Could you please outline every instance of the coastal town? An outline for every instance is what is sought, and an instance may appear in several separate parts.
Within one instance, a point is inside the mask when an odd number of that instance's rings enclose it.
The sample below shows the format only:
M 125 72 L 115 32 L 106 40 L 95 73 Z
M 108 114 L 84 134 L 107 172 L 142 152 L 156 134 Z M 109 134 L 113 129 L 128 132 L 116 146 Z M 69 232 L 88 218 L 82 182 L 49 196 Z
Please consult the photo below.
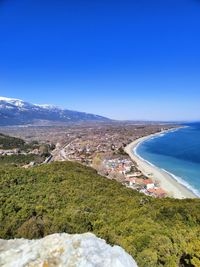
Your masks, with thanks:
M 115 179 L 121 182 L 127 187 L 145 194 L 148 195 L 156 197 L 165 197 L 167 196 L 167 192 L 166 192 L 160 187 L 158 182 L 143 175 L 141 171 L 139 170 L 137 166 L 132 160 L 121 158 L 115 158 L 117 159 L 112 159 L 104 160 L 103 163 L 104 169 L 106 172 L 105 174 L 108 178 Z
M 3 128 L 4 133 L 25 139 L 28 143 L 34 140 L 37 142 L 46 142 L 51 146 L 55 143 L 55 149 L 51 151 L 50 157 L 45 160 L 45 164 L 54 161 L 76 161 L 96 169 L 98 173 L 110 179 L 114 179 L 121 183 L 127 187 L 145 194 L 159 198 L 167 196 L 167 192 L 161 188 L 159 183 L 155 177 L 144 175 L 138 167 L 136 162 L 130 158 L 128 154 L 125 151 L 126 146 L 139 138 L 160 132 L 164 130 L 168 130 L 174 127 L 170 125 L 138 125 L 126 124 L 122 125 L 115 124 L 107 125 L 105 124 L 101 125 L 91 125 L 88 127 L 83 126 L 85 125 L 66 127 L 36 127 L 27 127 L 25 136 L 22 128 Z M 17 149 L 8 151 L 0 151 L 0 153 L 16 154 L 20 152 Z M 31 167 L 36 165 L 32 161 L 31 164 L 25 165 L 25 167 Z M 39 153 L 38 149 L 36 152 Z

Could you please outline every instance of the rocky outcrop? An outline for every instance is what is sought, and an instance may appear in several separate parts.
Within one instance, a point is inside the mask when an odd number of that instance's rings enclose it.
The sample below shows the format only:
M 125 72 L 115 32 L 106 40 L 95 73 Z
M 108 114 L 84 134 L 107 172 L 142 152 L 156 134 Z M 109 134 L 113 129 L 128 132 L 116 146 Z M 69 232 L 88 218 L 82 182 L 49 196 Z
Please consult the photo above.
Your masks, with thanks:
M 124 251 L 121 247 L 117 246 L 112 247 L 103 240 L 96 237 L 95 235 L 88 233 L 80 235 L 71 235 L 63 233 L 61 234 L 56 234 L 50 235 L 42 239 L 36 240 L 17 239 L 11 240 L 0 240 L 0 267 L 55 267 L 53 266 L 64 267 L 137 267 L 137 265 L 131 256 Z

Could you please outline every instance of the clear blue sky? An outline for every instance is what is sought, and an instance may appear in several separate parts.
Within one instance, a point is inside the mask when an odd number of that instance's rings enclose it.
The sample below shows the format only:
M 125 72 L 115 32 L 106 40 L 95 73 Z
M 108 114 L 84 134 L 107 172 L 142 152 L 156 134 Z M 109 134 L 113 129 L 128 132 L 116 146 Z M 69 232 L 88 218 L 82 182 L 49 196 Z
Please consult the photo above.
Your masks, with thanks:
M 63 0 L 0 0 L 0 96 L 20 98 L 35 103 L 45 103 L 54 104 L 71 109 L 95 113 L 118 119 L 182 120 L 187 119 L 195 120 L 200 118 L 200 1 L 196 0 L 75 0 L 71 1 Z

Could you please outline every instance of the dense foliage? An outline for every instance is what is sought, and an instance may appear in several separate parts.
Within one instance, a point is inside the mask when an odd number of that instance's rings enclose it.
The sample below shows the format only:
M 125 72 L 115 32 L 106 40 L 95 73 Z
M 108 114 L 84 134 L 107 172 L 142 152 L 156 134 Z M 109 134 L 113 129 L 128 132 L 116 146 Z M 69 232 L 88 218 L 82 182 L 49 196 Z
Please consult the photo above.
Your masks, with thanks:
M 31 162 L 33 162 L 37 164 L 42 163 L 45 159 L 45 157 L 40 155 L 32 154 L 23 155 L 25 154 L 20 154 L 18 155 L 10 155 L 0 156 L 0 165 L 3 165 L 22 166 Z
M 155 199 L 126 188 L 118 183 L 99 176 L 94 170 L 72 162 L 66 162 L 60 163 L 56 162 L 48 165 L 44 165 L 28 169 L 0 167 L 0 204 L 1 208 L 0 219 L 0 238 L 22 237 L 31 238 L 38 238 L 56 232 L 79 233 L 90 231 L 105 239 L 112 244 L 118 244 L 135 257 L 140 267 L 166 266 L 170 267 L 181 266 L 200 267 L 200 200 Z
M 21 139 L 5 135 L 0 133 L 0 148 L 3 149 L 9 149 L 20 148 L 24 148 L 25 144 L 25 141 Z
M 23 140 L 19 138 L 14 137 L 0 133 L 0 149 L 7 150 L 18 149 L 24 151 L 29 151 L 35 149 L 40 148 L 40 146 L 37 141 L 34 141 L 30 143 L 27 143 Z
M 36 164 L 42 163 L 45 159 L 45 158 L 50 156 L 50 152 L 56 147 L 52 144 L 40 144 L 36 141 L 34 141 L 30 143 L 26 143 L 24 140 L 6 135 L 0 133 L 0 150 L 4 152 L 6 154 L 0 155 L 0 165 L 4 165 L 21 166 L 34 162 Z M 10 155 L 9 152 L 13 152 Z

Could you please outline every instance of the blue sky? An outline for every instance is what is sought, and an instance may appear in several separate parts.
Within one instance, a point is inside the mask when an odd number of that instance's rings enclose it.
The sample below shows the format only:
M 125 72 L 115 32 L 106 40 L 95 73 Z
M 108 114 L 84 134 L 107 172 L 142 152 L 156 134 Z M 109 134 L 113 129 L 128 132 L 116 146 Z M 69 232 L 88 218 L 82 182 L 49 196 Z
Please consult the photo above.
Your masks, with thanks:
M 49 103 L 75 110 L 90 112 L 118 119 L 175 120 L 200 120 L 200 0 L 95 0 L 75 0 L 71 1 L 63 0 L 0 0 L 0 96 L 20 98 L 35 103 Z

